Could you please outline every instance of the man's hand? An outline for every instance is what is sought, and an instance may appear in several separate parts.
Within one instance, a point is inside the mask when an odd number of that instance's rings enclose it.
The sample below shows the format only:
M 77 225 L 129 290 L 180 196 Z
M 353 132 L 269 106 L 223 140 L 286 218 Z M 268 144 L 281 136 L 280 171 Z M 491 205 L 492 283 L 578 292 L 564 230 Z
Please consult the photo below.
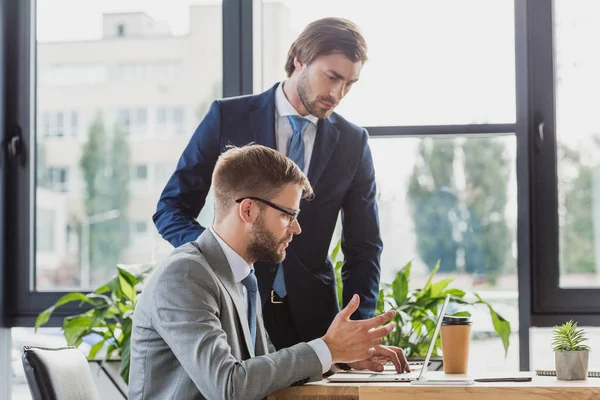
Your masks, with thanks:
M 394 346 L 376 346 L 375 351 L 372 356 L 366 359 L 348 364 L 351 368 L 358 370 L 366 370 L 366 369 L 377 372 L 381 372 L 385 369 L 383 364 L 390 362 L 394 364 L 397 373 L 402 373 L 411 371 L 402 349 Z
M 389 323 L 383 326 L 381 326 L 395 315 L 395 311 L 392 310 L 370 319 L 354 321 L 349 318 L 358 307 L 360 302 L 358 295 L 354 295 L 352 299 L 346 307 L 338 313 L 326 333 L 322 339 L 328 347 L 331 353 L 333 363 L 350 363 L 371 358 L 376 352 L 375 347 L 381 345 L 381 339 L 388 334 L 394 329 L 394 323 Z

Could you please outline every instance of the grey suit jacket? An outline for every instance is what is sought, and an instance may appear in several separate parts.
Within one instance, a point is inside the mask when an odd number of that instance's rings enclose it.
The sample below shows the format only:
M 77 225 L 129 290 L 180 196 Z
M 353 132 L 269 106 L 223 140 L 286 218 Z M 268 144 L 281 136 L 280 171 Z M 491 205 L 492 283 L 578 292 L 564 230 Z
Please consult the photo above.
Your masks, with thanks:
M 260 308 L 258 314 L 256 348 L 252 347 L 247 319 L 240 316 L 247 315 L 230 267 L 221 248 L 210 230 L 206 230 L 199 238 L 176 249 L 153 273 L 145 285 L 134 311 L 131 345 L 131 360 L 128 397 L 132 400 L 145 399 L 251 399 L 262 398 L 275 391 L 288 386 L 322 378 L 322 366 L 314 350 L 306 342 L 275 352 L 270 352 Z

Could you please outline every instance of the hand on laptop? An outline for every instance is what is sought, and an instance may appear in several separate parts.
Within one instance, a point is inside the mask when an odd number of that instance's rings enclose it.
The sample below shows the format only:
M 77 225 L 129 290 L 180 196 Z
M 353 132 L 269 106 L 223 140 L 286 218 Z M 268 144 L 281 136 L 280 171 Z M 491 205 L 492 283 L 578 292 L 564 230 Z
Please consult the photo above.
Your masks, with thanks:
M 350 317 L 358 307 L 360 302 L 358 295 L 354 295 L 346 307 L 338 313 L 326 333 L 322 338 L 325 343 L 328 347 L 331 353 L 333 363 L 350 363 L 369 359 L 374 356 L 377 352 L 386 354 L 390 357 L 390 353 L 382 349 L 376 351 L 375 347 L 380 347 L 381 339 L 388 334 L 394 329 L 394 323 L 383 324 L 389 320 L 395 315 L 395 311 L 391 310 L 370 319 L 364 320 L 350 320 Z
M 380 345 L 375 347 L 375 351 L 372 356 L 367 359 L 347 364 L 352 368 L 358 370 L 369 370 L 377 372 L 381 372 L 384 371 L 384 364 L 390 362 L 394 364 L 397 373 L 411 372 L 411 370 L 402 349 L 394 346 L 384 346 Z

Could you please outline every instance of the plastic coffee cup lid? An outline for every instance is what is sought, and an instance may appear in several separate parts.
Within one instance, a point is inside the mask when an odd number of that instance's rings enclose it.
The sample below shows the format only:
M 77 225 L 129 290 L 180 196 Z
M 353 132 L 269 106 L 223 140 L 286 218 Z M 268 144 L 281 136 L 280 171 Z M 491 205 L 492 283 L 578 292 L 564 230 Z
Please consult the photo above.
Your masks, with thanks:
M 473 323 L 471 322 L 470 317 L 460 316 L 451 316 L 445 315 L 442 321 L 442 325 L 470 325 Z

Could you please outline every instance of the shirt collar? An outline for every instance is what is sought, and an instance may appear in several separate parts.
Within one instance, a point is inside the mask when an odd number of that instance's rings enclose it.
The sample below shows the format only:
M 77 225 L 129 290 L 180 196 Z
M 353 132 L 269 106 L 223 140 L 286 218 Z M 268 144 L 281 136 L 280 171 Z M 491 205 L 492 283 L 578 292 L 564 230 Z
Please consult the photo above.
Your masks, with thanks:
M 300 116 L 300 115 L 297 111 L 292 105 L 287 98 L 283 90 L 283 86 L 284 82 L 282 81 L 278 86 L 276 90 L 275 97 L 275 105 L 277 113 L 279 117 L 286 117 L 291 115 L 295 115 Z M 302 117 L 308 120 L 316 126 L 319 118 L 310 114 Z
M 253 264 L 250 265 L 237 253 L 215 232 L 211 225 L 210 230 L 215 237 L 217 241 L 221 247 L 232 270 L 235 282 L 238 284 L 250 274 L 251 270 L 253 270 Z

